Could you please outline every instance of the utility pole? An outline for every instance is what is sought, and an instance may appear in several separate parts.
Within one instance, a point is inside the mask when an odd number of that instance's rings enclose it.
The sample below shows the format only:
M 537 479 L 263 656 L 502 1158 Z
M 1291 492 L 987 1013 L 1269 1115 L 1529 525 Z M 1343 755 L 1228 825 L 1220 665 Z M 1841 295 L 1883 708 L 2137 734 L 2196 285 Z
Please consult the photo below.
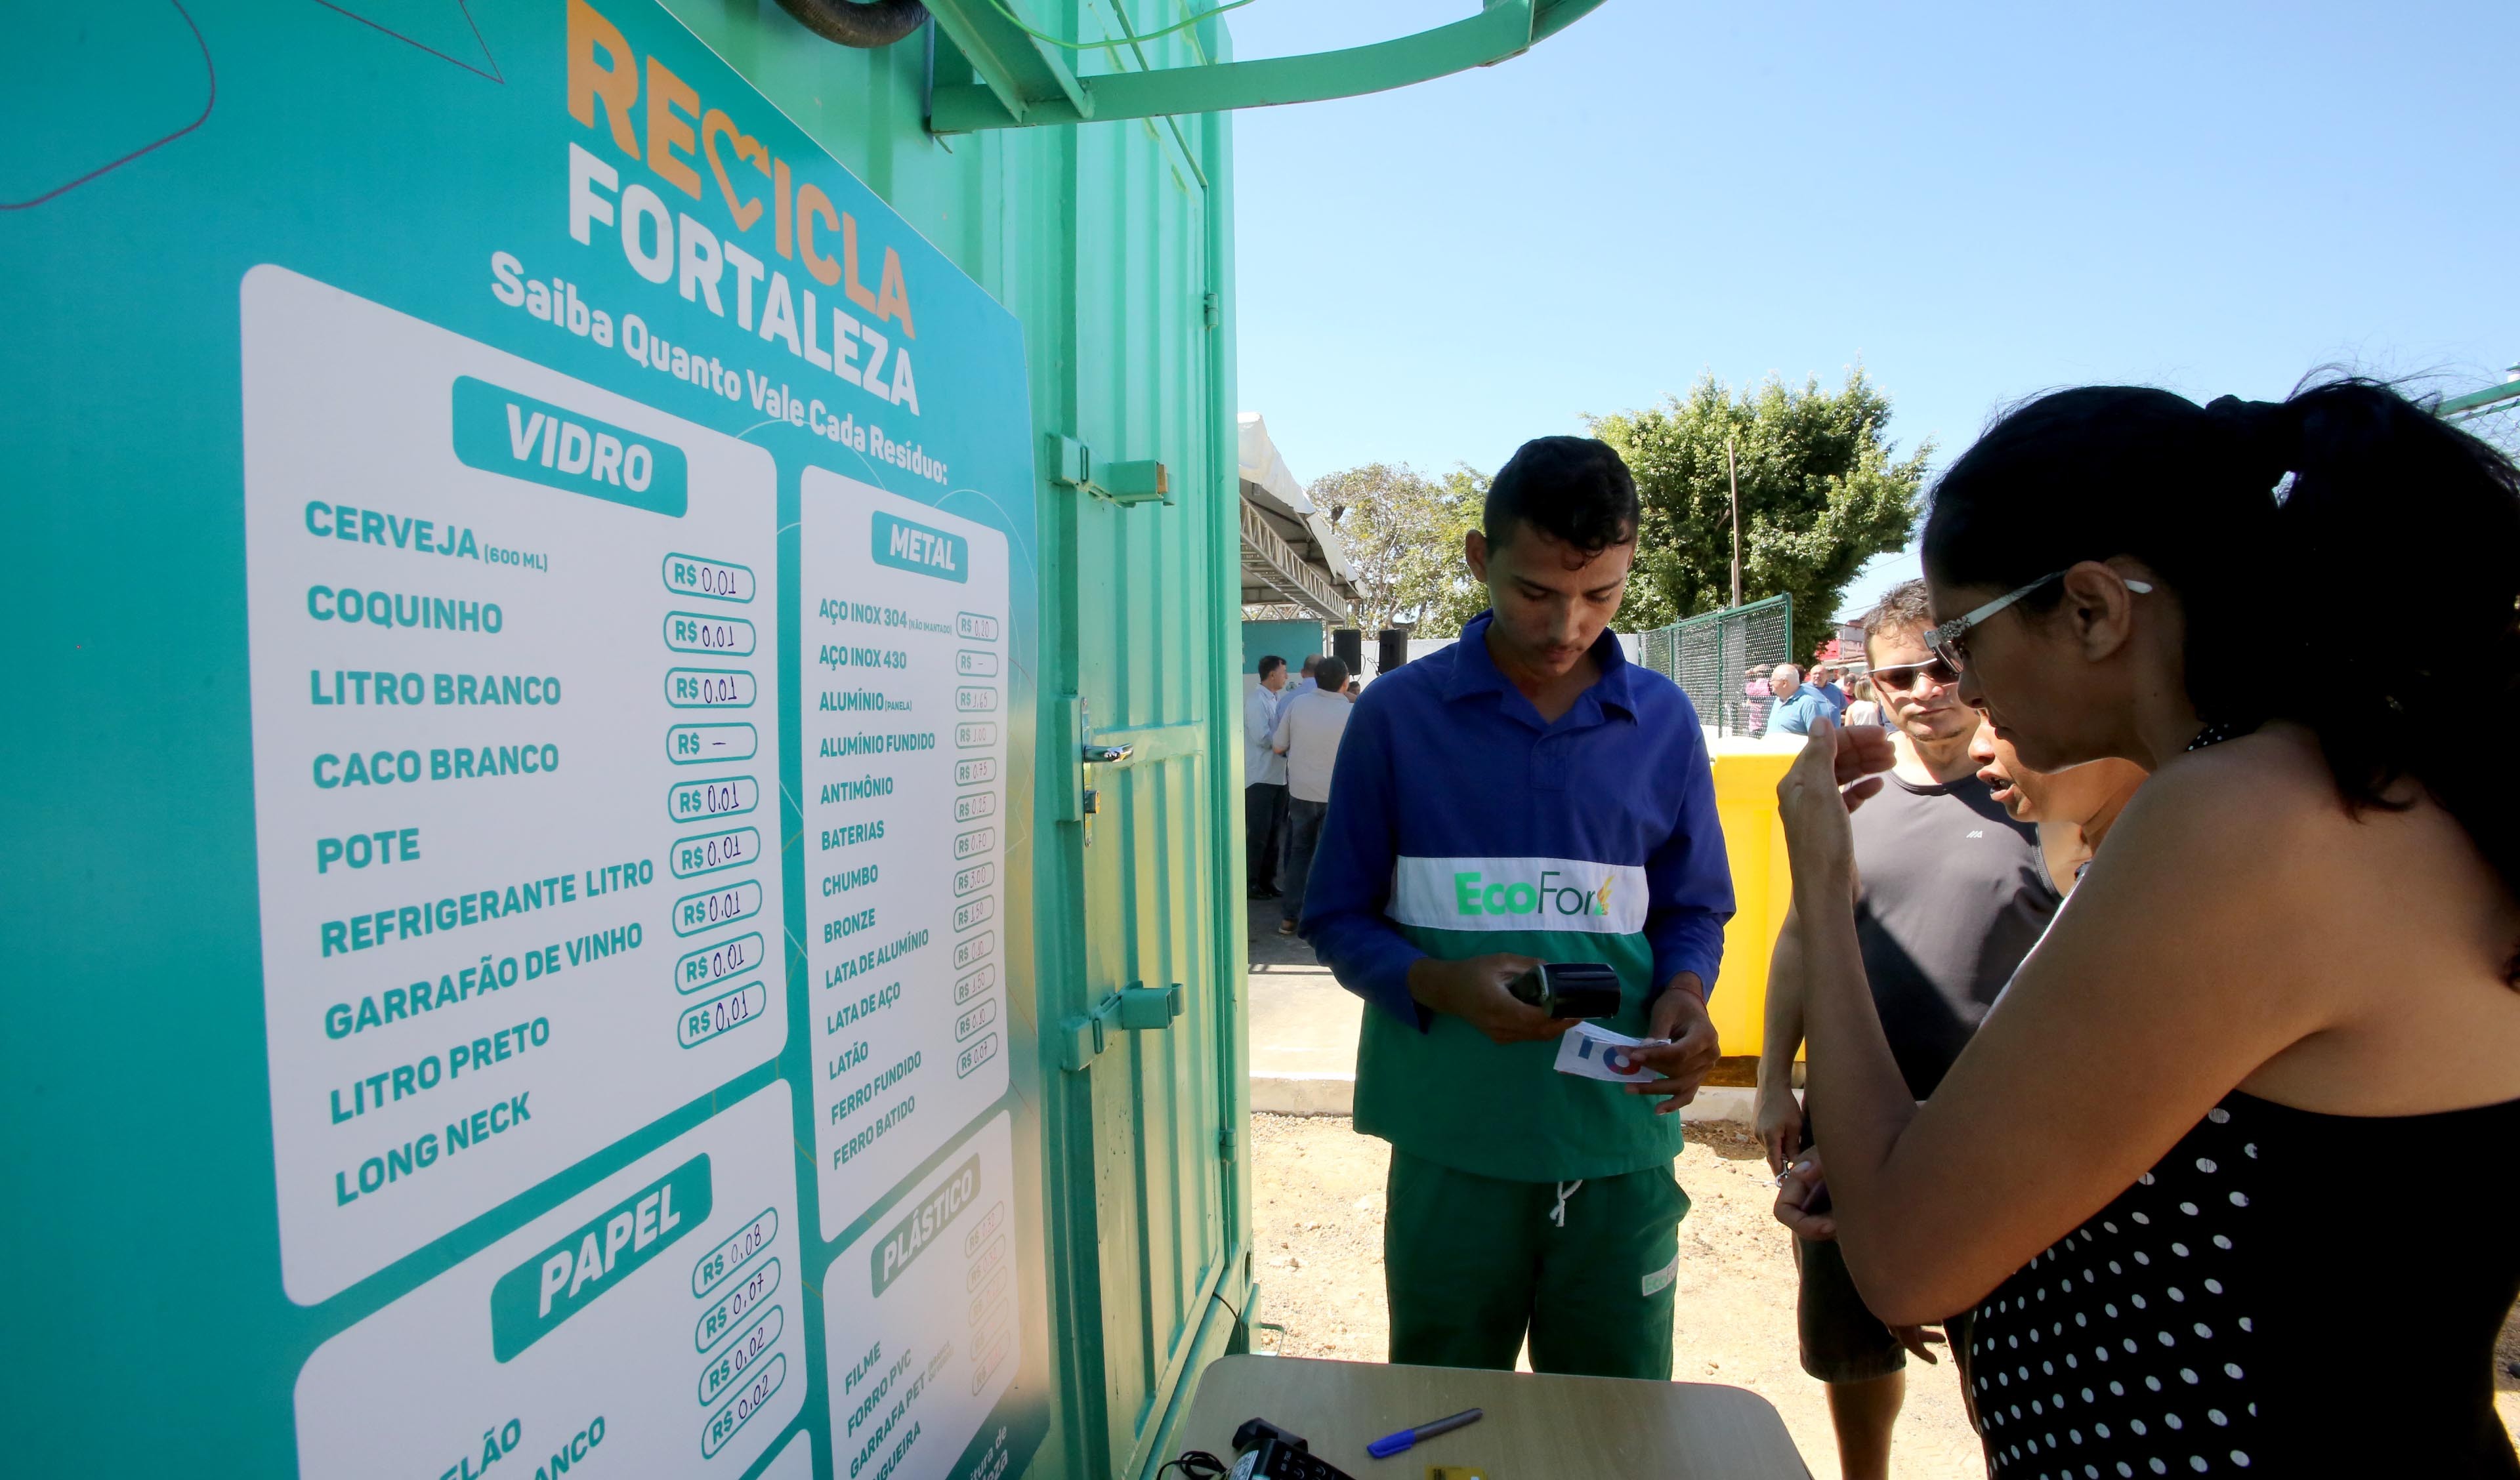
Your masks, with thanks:
M 1741 558 L 1737 474 L 1733 435 L 1728 433 L 1727 451 L 1728 478 L 1730 482 L 1732 543 L 1732 606 L 1738 608 L 1742 604 Z

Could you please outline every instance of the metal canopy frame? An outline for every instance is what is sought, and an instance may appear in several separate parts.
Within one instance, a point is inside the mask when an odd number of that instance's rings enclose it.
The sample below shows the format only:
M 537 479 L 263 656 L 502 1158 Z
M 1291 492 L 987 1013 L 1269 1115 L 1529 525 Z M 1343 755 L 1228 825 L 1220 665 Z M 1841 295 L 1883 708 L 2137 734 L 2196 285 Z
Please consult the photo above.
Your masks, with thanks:
M 1255 592 L 1284 604 L 1300 606 L 1329 621 L 1343 622 L 1349 619 L 1349 606 L 1324 575 L 1312 567 L 1269 523 L 1266 517 L 1246 499 L 1240 502 L 1241 535 L 1241 567 L 1244 605 L 1252 605 Z
M 2520 397 L 2520 364 L 2511 368 L 2505 382 L 2478 391 L 2441 401 L 2435 408 L 2435 414 L 2444 420 L 2457 421 L 2501 408 L 2500 403 Z
M 937 86 L 930 99 L 929 130 L 937 134 L 1208 112 L 1343 98 L 1387 90 L 1508 60 L 1578 21 L 1603 0 L 1486 0 L 1480 15 L 1386 42 L 1300 56 L 1152 68 L 1080 77 L 1052 44 L 1027 33 L 1010 15 L 1023 0 L 927 0 L 927 10 L 973 68 L 979 82 Z M 1125 33 L 1113 39 L 1124 45 L 1136 39 Z M 1126 13 L 1113 5 L 1125 32 Z

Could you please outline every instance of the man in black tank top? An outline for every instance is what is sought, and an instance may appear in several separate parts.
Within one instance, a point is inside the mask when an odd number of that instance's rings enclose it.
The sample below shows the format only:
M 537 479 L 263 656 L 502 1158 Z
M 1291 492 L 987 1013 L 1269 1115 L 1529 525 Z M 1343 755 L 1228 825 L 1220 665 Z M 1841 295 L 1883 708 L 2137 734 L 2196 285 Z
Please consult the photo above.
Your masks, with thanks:
M 2034 828 L 2016 821 L 1993 798 L 1971 760 L 1968 775 L 1945 783 L 1919 784 L 1896 773 L 1855 818 L 1855 844 L 1862 884 L 1856 915 L 1868 976 L 1885 1030 L 1912 1097 L 1927 1099 L 2061 904 Z
M 1929 622 L 1922 581 L 1895 588 L 1865 620 L 1873 686 L 1893 717 L 1899 766 L 1852 819 L 1859 888 L 1856 916 L 1867 974 L 1889 1044 L 1914 1099 L 1929 1097 L 2061 903 L 2033 828 L 2012 818 L 1992 794 L 1969 748 L 1981 721 L 1958 698 L 1957 676 L 1933 657 L 1923 641 Z M 1804 1369 L 1826 1385 L 1846 1480 L 1887 1477 L 1892 1428 L 1903 1402 L 1906 1351 L 1931 1358 L 1920 1329 L 1891 1330 L 1864 1306 L 1835 1244 L 1797 1241 L 1798 1322 Z M 1791 924 L 1778 942 L 1771 969 L 1760 1077 L 1758 1132 L 1778 1171 L 1811 1137 L 1790 1088 L 1793 1060 L 1802 1044 L 1802 988 Z

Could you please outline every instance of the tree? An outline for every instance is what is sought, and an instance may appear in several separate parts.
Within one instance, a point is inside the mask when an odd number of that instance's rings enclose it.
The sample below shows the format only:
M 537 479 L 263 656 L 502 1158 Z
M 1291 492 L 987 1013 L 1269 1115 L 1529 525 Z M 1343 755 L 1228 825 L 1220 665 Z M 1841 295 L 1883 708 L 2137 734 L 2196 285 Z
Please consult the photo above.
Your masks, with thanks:
M 1327 513 L 1356 575 L 1355 620 L 1367 632 L 1411 622 L 1431 635 L 1449 636 L 1486 605 L 1484 591 L 1470 582 L 1461 555 L 1462 533 L 1478 525 L 1487 479 L 1464 466 L 1437 484 L 1405 465 L 1372 464 L 1319 477 L 1308 490 L 1313 502 Z
M 1844 590 L 1868 557 L 1903 548 L 1913 532 L 1931 440 L 1897 460 L 1885 435 L 1891 404 L 1858 367 L 1836 392 L 1822 392 L 1814 379 L 1795 391 L 1775 379 L 1738 396 L 1710 375 L 1658 408 L 1588 419 L 1593 432 L 1621 452 L 1636 479 L 1642 511 L 1637 564 L 1617 626 L 1637 631 L 1730 605 L 1732 540 L 1726 448 L 1732 439 L 1738 470 L 1744 601 L 1790 593 L 1793 601 L 1793 651 L 1805 655 L 1831 635 Z
M 1418 630 L 1431 637 L 1451 638 L 1489 605 L 1489 590 L 1470 575 L 1462 550 L 1465 533 L 1482 526 L 1490 476 L 1462 463 L 1445 476 L 1443 487 L 1449 521 L 1435 533 L 1445 559 L 1436 562 L 1427 583 L 1412 592 L 1420 604 L 1417 620 Z

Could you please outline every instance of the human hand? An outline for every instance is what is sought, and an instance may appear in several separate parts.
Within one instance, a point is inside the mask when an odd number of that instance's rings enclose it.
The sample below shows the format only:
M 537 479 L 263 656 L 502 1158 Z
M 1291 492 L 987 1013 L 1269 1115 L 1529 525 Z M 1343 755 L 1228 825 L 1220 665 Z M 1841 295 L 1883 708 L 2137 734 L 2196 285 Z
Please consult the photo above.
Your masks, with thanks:
M 1706 1074 L 1714 1067 L 1720 1055 L 1719 1038 L 1704 1006 L 1702 983 L 1693 973 L 1680 973 L 1660 994 L 1649 1012 L 1647 1038 L 1665 1040 L 1627 1051 L 1628 1058 L 1659 1072 L 1662 1078 L 1627 1086 L 1629 1096 L 1668 1096 L 1655 1109 L 1656 1114 L 1674 1113 L 1691 1102 Z
M 1803 1109 L 1788 1084 L 1771 1085 L 1762 1083 L 1757 1094 L 1755 1119 L 1755 1134 L 1766 1154 L 1772 1174 L 1781 1175 L 1798 1148 L 1804 1118 Z
M 1461 1017 L 1498 1044 L 1552 1040 L 1572 1028 L 1576 1019 L 1553 1018 L 1535 1006 L 1515 999 L 1506 985 L 1539 963 L 1536 959 L 1506 952 L 1453 961 L 1422 958 L 1411 965 L 1408 982 L 1413 998 L 1433 1010 Z
M 1887 1326 L 1892 1335 L 1911 1353 L 1928 1365 L 1938 1365 L 1940 1359 L 1930 1348 L 1934 1345 L 1949 1345 L 1946 1335 L 1933 1327 L 1921 1325 Z
M 1815 720 L 1806 744 L 1778 785 L 1779 818 L 1786 836 L 1789 860 L 1799 869 L 1843 865 L 1843 873 L 1852 874 L 1852 837 L 1848 815 L 1884 785 L 1880 776 L 1895 764 L 1895 752 L 1887 732 L 1874 727 L 1842 729 L 1826 718 Z
M 1778 1179 L 1779 1190 L 1773 1216 L 1799 1237 L 1815 1242 L 1834 1240 L 1835 1233 L 1834 1219 L 1826 1211 L 1829 1206 L 1819 1147 L 1808 1148 Z

